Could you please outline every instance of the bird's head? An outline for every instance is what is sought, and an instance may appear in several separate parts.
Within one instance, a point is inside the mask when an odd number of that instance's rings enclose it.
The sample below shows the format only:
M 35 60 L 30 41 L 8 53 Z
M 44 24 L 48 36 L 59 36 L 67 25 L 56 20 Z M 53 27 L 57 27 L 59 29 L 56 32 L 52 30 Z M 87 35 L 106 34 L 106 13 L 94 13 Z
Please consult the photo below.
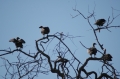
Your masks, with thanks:
M 57 56 L 59 58 L 63 58 L 61 56 Z
M 98 45 L 95 43 L 93 43 L 93 46 Z
M 38 27 L 41 28 L 43 28 L 43 26 Z
M 106 54 L 109 56 L 107 57 L 113 58 L 110 54 Z
M 102 19 L 99 20 L 105 21 L 106 21 L 106 20 L 102 18 Z
M 17 40 L 21 38 L 17 37 L 16 40 L 17 38 Z

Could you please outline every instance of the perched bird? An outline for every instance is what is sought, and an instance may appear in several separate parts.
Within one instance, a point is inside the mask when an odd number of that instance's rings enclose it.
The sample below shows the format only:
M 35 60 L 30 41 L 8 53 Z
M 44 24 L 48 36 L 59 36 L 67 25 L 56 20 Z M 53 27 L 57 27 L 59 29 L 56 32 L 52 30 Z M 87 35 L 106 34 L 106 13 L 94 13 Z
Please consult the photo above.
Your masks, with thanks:
M 103 60 L 106 61 L 112 61 L 112 57 L 113 58 L 110 54 L 106 54 L 102 56 Z
M 105 19 L 98 19 L 95 23 L 95 25 L 102 26 L 103 26 L 106 21 Z
M 93 43 L 93 47 L 88 48 L 87 51 L 91 56 L 92 58 L 92 54 L 94 54 L 94 58 L 97 52 L 97 49 L 95 47 L 96 43 Z
M 9 42 L 13 42 L 15 44 L 16 48 L 20 47 L 18 48 L 23 48 L 23 44 L 26 42 L 24 40 L 19 38 L 19 37 L 11 39 L 10 38 Z
M 60 62 L 63 64 L 61 65 L 65 67 L 67 62 L 70 60 L 60 57 L 62 56 L 57 56 L 58 58 L 55 62 L 55 63 Z
M 48 35 L 50 31 L 49 27 L 45 27 L 41 26 L 38 28 L 41 28 L 41 32 L 43 35 L 43 37 L 46 33 Z
M 55 61 L 58 62 L 62 62 L 66 63 L 70 60 L 60 57 L 62 56 L 56 56 L 59 58 Z
M 58 57 L 55 61 L 54 65 L 54 69 L 56 69 L 56 66 L 58 62 L 59 64 L 60 65 L 63 67 L 64 66 L 65 67 L 67 62 L 70 60 L 60 57 L 62 56 L 56 56 Z M 58 68 L 59 70 L 59 65 Z

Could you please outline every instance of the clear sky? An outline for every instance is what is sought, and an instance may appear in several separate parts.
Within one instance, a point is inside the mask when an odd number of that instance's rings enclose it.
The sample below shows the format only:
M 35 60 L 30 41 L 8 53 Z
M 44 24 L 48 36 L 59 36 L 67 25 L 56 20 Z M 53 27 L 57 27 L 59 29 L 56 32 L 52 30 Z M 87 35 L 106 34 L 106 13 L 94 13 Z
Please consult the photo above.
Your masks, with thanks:
M 90 30 L 91 28 L 85 19 L 81 16 L 75 17 L 77 18 L 72 18 L 71 14 L 72 15 L 74 16 L 78 14 L 77 12 L 73 11 L 73 9 L 76 5 L 76 8 L 86 16 L 88 16 L 89 15 L 88 10 L 88 6 L 91 13 L 94 9 L 95 6 L 95 14 L 96 19 L 103 18 L 107 19 L 110 15 L 112 20 L 112 11 L 111 6 L 115 9 L 119 10 L 119 11 L 114 11 L 114 16 L 118 15 L 120 13 L 120 4 L 120 0 L 0 0 L 0 49 L 8 49 L 9 47 L 13 50 L 15 48 L 14 44 L 9 42 L 9 39 L 13 38 L 18 36 L 24 39 L 26 42 L 25 46 L 26 46 L 23 50 L 27 52 L 30 50 L 32 52 L 36 52 L 35 45 L 35 40 L 36 40 L 42 37 L 41 33 L 40 32 L 39 26 L 44 25 L 42 26 L 47 26 L 51 29 L 50 34 L 54 34 L 57 32 L 63 32 L 64 34 L 68 34 L 75 36 L 85 36 L 80 38 L 75 38 L 74 43 L 76 44 L 74 45 L 70 42 L 72 41 L 66 41 L 65 43 L 69 46 L 73 53 L 76 49 L 77 50 L 75 54 L 78 59 L 82 62 L 86 61 L 84 60 L 89 57 L 89 54 L 87 53 L 85 48 L 81 46 L 82 45 L 78 42 L 80 41 L 87 47 L 91 46 L 93 42 L 97 43 L 93 34 L 92 30 Z M 102 30 L 101 33 L 97 33 L 100 43 L 103 43 L 105 48 L 106 48 L 108 53 L 110 53 L 113 57 L 113 61 L 111 62 L 118 71 L 120 71 L 120 63 L 118 62 L 120 59 L 120 54 L 119 50 L 120 44 L 120 28 L 111 28 L 110 30 L 113 32 L 110 32 L 106 30 Z M 90 62 L 89 65 L 91 66 L 86 67 L 89 71 L 95 69 L 98 73 L 100 69 L 100 68 L 98 63 L 96 62 Z M 51 77 L 51 79 L 56 79 L 56 74 L 51 74 L 48 76 L 44 76 L 46 75 L 39 76 L 40 78 L 36 78 L 36 79 L 40 79 L 41 77 L 45 77 L 43 78 L 48 79 Z M 115 19 L 111 25 L 112 26 L 116 26 L 120 25 L 120 17 L 119 17 Z M 13 55 L 4 56 L 8 59 L 13 60 L 17 57 L 14 55 Z M 93 18 L 89 20 L 93 26 L 96 27 L 94 24 L 94 20 Z M 0 68 L 4 73 L 6 69 L 1 68 Z M 3 64 L 1 58 L 0 60 L 0 65 Z M 95 46 L 100 50 L 99 45 Z M 98 57 L 102 56 L 99 54 L 97 54 L 97 58 Z M 0 75 L 4 75 L 3 74 L 0 70 Z M 54 60 L 57 57 L 53 57 Z M 53 48 L 47 48 L 49 49 L 47 50 L 51 49 Z M 69 59 L 69 56 L 66 57 Z M 0 52 L 0 53 L 4 53 L 2 52 Z

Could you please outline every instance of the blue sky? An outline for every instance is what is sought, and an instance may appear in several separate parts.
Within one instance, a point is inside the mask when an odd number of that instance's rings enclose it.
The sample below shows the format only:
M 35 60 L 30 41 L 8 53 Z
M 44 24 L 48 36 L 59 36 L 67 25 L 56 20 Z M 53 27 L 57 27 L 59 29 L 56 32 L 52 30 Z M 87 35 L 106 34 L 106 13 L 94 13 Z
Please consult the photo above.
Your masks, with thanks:
M 83 36 L 85 37 L 75 38 L 74 41 L 75 45 L 74 46 L 68 38 L 65 42 L 75 54 L 77 58 L 83 62 L 85 61 L 85 59 L 89 57 L 89 54 L 87 53 L 85 48 L 81 46 L 82 45 L 78 42 L 80 41 L 87 47 L 91 46 L 93 42 L 96 42 L 95 38 L 91 29 L 91 28 L 85 19 L 81 16 L 75 17 L 77 18 L 72 18 L 71 14 L 72 15 L 74 16 L 78 14 L 77 12 L 73 11 L 73 7 L 74 9 L 75 7 L 86 16 L 88 16 L 88 7 L 89 5 L 89 10 L 91 13 L 94 9 L 95 6 L 95 14 L 96 19 L 103 18 L 107 19 L 110 15 L 112 20 L 112 11 L 111 7 L 115 8 L 115 9 L 119 10 L 118 12 L 114 10 L 114 16 L 118 15 L 120 13 L 119 4 L 120 2 L 119 0 L 69 0 L 22 0 L 0 0 L 0 41 L 1 39 L 0 45 L 0 49 L 6 49 L 10 47 L 13 51 L 15 48 L 14 44 L 9 42 L 9 39 L 13 38 L 18 36 L 24 39 L 26 42 L 25 46 L 26 46 L 23 50 L 27 52 L 30 50 L 32 52 L 36 52 L 35 45 L 35 40 L 36 40 L 42 37 L 40 30 L 38 27 L 42 25 L 47 26 L 51 29 L 50 34 L 54 34 L 57 32 L 63 32 L 64 34 L 68 34 L 75 36 Z M 119 39 L 120 41 L 119 33 L 120 35 L 120 29 L 118 28 L 111 28 L 110 30 L 113 32 L 110 32 L 106 30 L 102 30 L 101 33 L 97 33 L 100 43 L 103 43 L 105 48 L 106 48 L 108 53 L 112 54 L 113 58 L 112 62 L 115 67 L 119 72 L 120 70 L 120 64 L 116 61 L 120 60 L 120 55 L 119 50 L 120 44 Z M 95 62 L 90 62 L 88 67 L 87 68 L 89 71 L 94 69 L 98 71 L 100 70 L 99 63 Z M 120 25 L 119 21 L 120 17 L 119 17 L 115 19 L 111 25 L 112 26 L 116 26 Z M 42 77 L 44 77 L 47 79 L 50 77 L 53 79 L 56 79 L 56 74 L 51 74 L 48 76 L 43 75 Z M 17 57 L 14 55 L 13 55 L 4 56 L 12 61 Z M 94 28 L 95 27 L 94 23 L 94 19 L 92 18 L 91 17 L 90 21 Z M 54 47 L 56 43 L 53 43 L 53 48 L 51 47 L 47 49 L 51 51 Z M 97 54 L 97 58 L 98 57 L 102 56 L 99 54 Z M 101 50 L 97 44 L 98 51 L 99 50 Z M 0 58 L 0 64 L 2 64 L 2 60 Z M 53 60 L 57 57 L 53 56 Z M 69 59 L 71 57 L 67 56 L 65 56 Z M 4 74 L 0 72 L 0 76 Z M 3 73 L 6 70 L 2 69 Z M 4 53 L 5 52 L 0 52 L 0 53 Z M 52 50 L 50 53 L 52 54 Z M 25 57 L 24 55 L 23 58 Z

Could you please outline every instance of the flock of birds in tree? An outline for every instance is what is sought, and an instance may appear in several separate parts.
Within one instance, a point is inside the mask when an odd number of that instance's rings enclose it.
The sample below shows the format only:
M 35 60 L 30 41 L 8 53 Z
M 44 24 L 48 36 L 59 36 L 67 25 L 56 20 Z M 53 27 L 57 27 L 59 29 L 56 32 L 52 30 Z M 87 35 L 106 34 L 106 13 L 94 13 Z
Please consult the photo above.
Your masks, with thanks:
M 23 48 L 23 44 L 25 44 L 25 41 L 24 40 L 19 38 L 19 37 L 11 39 L 10 38 L 9 42 L 13 42 L 18 50 L 18 48 Z M 94 58 L 97 53 L 97 49 L 95 47 L 96 43 L 93 43 L 93 46 L 87 49 L 87 52 L 90 54 L 91 58 L 93 54 L 94 56 Z M 49 36 L 47 35 L 51 32 L 50 31 L 49 27 L 45 27 L 41 26 L 39 28 L 41 29 L 41 33 L 44 37 L 46 35 Z M 103 26 L 105 24 L 106 20 L 104 19 L 98 19 L 95 23 L 95 25 L 99 26 Z M 103 60 L 106 61 L 112 61 L 112 56 L 110 54 L 106 54 L 102 56 Z M 67 59 L 63 58 L 60 56 L 58 56 L 58 60 L 57 58 L 56 62 L 64 62 L 65 64 L 69 61 Z

